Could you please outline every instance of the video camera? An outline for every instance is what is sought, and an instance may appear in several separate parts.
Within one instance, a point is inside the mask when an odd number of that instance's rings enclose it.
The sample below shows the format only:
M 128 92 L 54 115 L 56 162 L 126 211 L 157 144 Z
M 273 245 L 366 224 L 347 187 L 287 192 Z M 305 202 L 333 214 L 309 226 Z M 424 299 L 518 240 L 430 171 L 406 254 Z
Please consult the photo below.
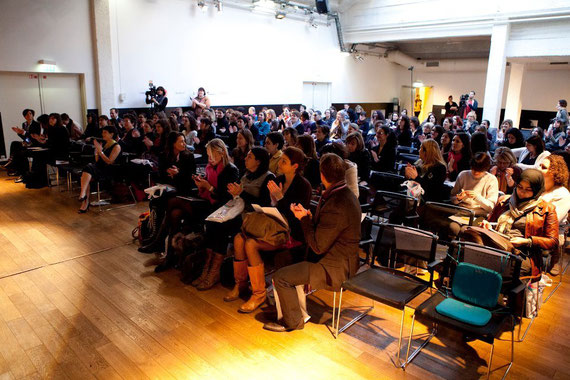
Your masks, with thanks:
M 469 94 L 464 94 L 460 96 L 460 98 L 459 107 L 463 107 L 465 106 L 467 101 L 469 98 Z
M 154 82 L 149 82 L 149 90 L 145 92 L 145 94 L 148 98 L 149 95 L 151 98 L 155 98 L 157 95 L 156 91 L 157 91 L 156 85 L 155 87 L 153 83 Z

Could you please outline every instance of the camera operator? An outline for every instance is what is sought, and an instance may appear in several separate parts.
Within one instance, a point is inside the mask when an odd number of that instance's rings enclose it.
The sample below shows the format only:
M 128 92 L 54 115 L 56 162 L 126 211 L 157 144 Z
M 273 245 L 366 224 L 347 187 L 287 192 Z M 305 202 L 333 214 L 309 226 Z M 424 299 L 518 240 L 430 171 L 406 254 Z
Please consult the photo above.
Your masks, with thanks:
M 145 104 L 151 104 L 151 108 L 153 108 L 153 112 L 157 112 L 164 111 L 168 103 L 168 99 L 165 95 L 166 91 L 163 86 L 158 86 L 155 90 L 154 86 L 151 86 L 150 90 L 145 93 L 146 97 Z
M 463 111 L 462 114 L 462 118 L 463 120 L 467 120 L 467 115 L 472 111 L 477 111 L 478 107 L 478 103 L 475 99 L 475 90 L 474 92 L 473 90 L 469 92 L 467 99 L 463 100 L 465 97 L 465 95 L 463 95 L 461 100 L 460 101 L 460 107 L 461 105 Z

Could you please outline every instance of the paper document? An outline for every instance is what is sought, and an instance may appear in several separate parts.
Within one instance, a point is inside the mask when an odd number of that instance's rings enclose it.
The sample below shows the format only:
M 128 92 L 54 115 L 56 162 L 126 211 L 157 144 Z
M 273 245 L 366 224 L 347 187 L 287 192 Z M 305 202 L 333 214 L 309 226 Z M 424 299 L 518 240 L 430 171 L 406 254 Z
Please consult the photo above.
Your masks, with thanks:
M 283 224 L 288 226 L 288 222 L 287 221 L 282 215 L 277 208 L 273 207 L 262 207 L 257 204 L 252 204 L 254 211 L 263 213 L 272 216 L 282 222 Z

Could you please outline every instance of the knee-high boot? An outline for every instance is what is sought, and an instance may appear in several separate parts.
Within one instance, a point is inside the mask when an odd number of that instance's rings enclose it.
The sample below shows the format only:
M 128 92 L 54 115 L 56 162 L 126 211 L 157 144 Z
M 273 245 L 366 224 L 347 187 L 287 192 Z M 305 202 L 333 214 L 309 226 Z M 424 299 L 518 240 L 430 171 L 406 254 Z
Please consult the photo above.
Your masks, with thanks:
M 264 268 L 264 264 L 254 266 L 248 266 L 248 271 L 252 288 L 252 295 L 249 300 L 242 305 L 241 306 L 238 311 L 242 313 L 251 313 L 264 303 L 266 299 L 266 289 Z
M 138 248 L 138 251 L 142 253 L 147 253 L 164 252 L 164 243 L 169 231 L 166 221 L 166 217 L 162 222 L 157 233 L 151 240 L 149 243 Z
M 235 284 L 234 287 L 223 299 L 226 302 L 230 302 L 238 299 L 241 293 L 247 289 L 248 270 L 247 267 L 247 260 L 238 261 L 234 259 L 233 263 Z
M 220 281 L 220 270 L 222 263 L 224 259 L 224 255 L 216 253 L 213 253 L 209 270 L 205 278 L 196 288 L 199 290 L 207 290 L 211 288 Z
M 209 271 L 213 255 L 213 251 L 210 249 L 206 249 L 206 258 L 202 272 L 200 276 L 193 281 L 192 281 L 191 285 L 195 287 L 196 287 L 205 280 L 206 277 Z

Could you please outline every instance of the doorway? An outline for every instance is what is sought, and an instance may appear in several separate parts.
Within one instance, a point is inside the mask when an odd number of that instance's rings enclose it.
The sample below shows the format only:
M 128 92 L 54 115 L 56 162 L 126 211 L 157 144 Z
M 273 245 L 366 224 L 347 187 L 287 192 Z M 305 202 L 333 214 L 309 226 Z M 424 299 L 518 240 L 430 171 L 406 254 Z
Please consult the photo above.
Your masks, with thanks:
M 324 110 L 330 107 L 331 104 L 330 99 L 330 82 L 303 82 L 303 104 L 307 106 L 307 108 L 311 108 L 314 110 L 319 110 L 324 113 Z
M 0 123 L 2 127 L 0 138 L 0 156 L 6 157 L 11 143 L 20 139 L 11 128 L 15 126 L 20 127 L 23 121 L 22 111 L 27 108 L 34 109 L 36 118 L 42 114 L 57 113 L 67 113 L 77 125 L 82 125 L 84 118 L 84 111 L 81 81 L 81 76 L 77 74 L 38 73 L 0 72 Z

